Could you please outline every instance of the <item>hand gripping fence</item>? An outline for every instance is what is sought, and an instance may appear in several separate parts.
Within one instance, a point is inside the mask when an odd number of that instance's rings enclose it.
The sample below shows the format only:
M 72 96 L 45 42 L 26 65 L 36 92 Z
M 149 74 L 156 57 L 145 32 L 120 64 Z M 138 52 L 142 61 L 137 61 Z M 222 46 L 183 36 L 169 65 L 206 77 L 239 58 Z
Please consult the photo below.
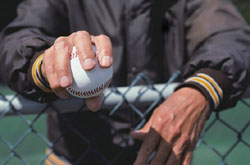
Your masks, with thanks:
M 36 123 L 47 114 L 52 113 L 62 114 L 72 112 L 79 113 L 83 111 L 89 111 L 85 105 L 84 100 L 72 97 L 66 100 L 55 100 L 57 101 L 42 104 L 28 100 L 17 94 L 11 95 L 5 95 L 0 92 L 0 164 L 43 164 L 46 160 L 53 164 L 57 164 L 48 158 L 53 154 L 53 148 L 54 144 L 49 141 L 42 131 L 37 128 Z M 193 157 L 192 164 L 204 164 L 210 159 L 213 164 L 235 164 L 250 163 L 250 102 L 248 99 L 250 96 L 250 90 L 248 90 L 236 108 L 212 114 L 206 124 L 199 141 Z M 155 84 L 146 76 L 142 73 L 138 74 L 135 80 L 128 87 L 111 87 L 105 91 L 102 109 L 108 112 L 109 116 L 108 121 L 117 112 L 126 109 L 134 112 L 139 119 L 134 129 L 139 129 L 145 124 L 148 118 L 156 106 L 169 96 L 177 85 L 174 81 L 179 74 L 177 71 L 168 82 L 164 84 Z M 93 147 L 92 143 L 95 139 L 102 135 L 102 129 L 96 132 L 95 136 L 90 138 L 81 134 L 70 124 L 75 119 L 71 119 L 69 124 L 70 129 L 78 135 L 88 145 L 88 149 L 77 159 L 76 164 L 84 159 L 89 152 L 93 152 L 100 159 L 107 164 L 116 164 L 116 160 L 123 154 L 125 149 L 121 149 L 113 158 L 107 158 L 100 152 Z M 7 128 L 3 128 L 1 123 L 5 120 L 13 117 L 24 122 L 28 126 L 22 134 L 17 136 L 15 141 L 10 140 L 3 132 L 7 132 L 12 127 L 19 127 L 13 123 L 9 123 Z M 28 145 L 23 146 L 24 141 L 30 139 L 30 143 L 33 139 L 28 138 L 31 134 L 34 139 L 39 139 L 45 150 L 36 152 L 42 153 L 36 160 L 32 160 L 23 154 L 20 148 L 26 148 L 33 147 Z M 126 145 L 130 139 L 132 139 L 129 136 L 122 138 Z M 141 111 L 142 107 L 147 107 L 145 111 Z M 118 131 L 113 128 L 111 129 L 119 134 Z M 1 151 L 1 146 L 4 146 L 5 149 Z M 147 85 L 137 85 L 142 83 Z M 33 118 L 28 117 L 32 114 Z M 28 153 L 32 155 L 33 153 Z

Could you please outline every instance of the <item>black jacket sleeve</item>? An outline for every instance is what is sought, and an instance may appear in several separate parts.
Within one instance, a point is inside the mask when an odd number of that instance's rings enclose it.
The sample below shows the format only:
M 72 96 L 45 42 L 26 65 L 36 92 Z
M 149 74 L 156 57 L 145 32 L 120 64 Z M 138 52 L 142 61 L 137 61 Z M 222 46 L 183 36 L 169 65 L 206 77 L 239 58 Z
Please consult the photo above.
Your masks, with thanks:
M 18 6 L 17 13 L 18 14 L 17 18 L 2 31 L 0 41 L 0 75 L 6 84 L 11 88 L 21 94 L 33 100 L 40 101 L 47 101 L 54 97 L 50 94 L 43 92 L 35 86 L 32 82 L 28 80 L 28 74 L 29 76 L 28 70 L 32 60 L 36 53 L 44 50 L 52 45 L 57 37 L 63 34 L 67 34 L 68 29 L 67 16 L 67 11 L 62 1 L 58 0 L 25 0 Z
M 186 4 L 185 21 L 186 51 L 190 59 L 186 65 L 184 66 L 182 71 L 184 79 L 186 79 L 194 74 L 198 74 L 200 70 L 204 71 L 204 68 L 210 68 L 209 73 L 213 73 L 211 76 L 218 81 L 218 84 L 226 86 L 224 92 L 228 94 L 223 98 L 222 102 L 218 108 L 218 110 L 234 106 L 250 83 L 250 28 L 233 5 L 230 0 L 187 0 Z M 225 82 L 225 78 L 224 75 L 229 79 L 230 83 Z M 222 75 L 220 80 L 220 76 L 216 76 L 216 70 L 218 75 Z

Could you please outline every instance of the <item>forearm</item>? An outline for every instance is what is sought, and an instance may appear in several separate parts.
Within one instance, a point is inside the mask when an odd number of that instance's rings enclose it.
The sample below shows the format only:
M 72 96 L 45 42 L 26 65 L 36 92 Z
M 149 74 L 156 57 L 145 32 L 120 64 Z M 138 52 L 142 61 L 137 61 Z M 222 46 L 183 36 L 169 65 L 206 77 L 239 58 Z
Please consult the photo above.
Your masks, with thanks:
M 38 101 L 49 101 L 51 97 L 38 88 L 33 82 L 31 73 L 29 69 L 33 64 L 36 58 L 36 54 L 39 54 L 49 47 L 53 44 L 58 35 L 66 33 L 67 29 L 67 26 L 59 26 L 66 21 L 68 20 L 63 18 L 65 18 L 65 12 L 63 15 L 59 10 L 61 6 L 61 1 L 39 0 L 36 1 L 28 0 L 23 2 L 19 5 L 18 12 L 18 17 L 12 22 L 3 30 L 1 34 L 0 45 L 0 54 L 1 58 L 0 63 L 0 75 L 6 84 L 15 91 L 31 99 Z M 58 9 L 54 9 L 54 5 L 58 5 Z
M 182 72 L 184 80 L 185 80 L 193 74 L 204 68 L 209 68 L 221 73 L 227 77 L 229 81 L 226 84 L 230 81 L 231 85 L 224 85 L 226 86 L 223 92 L 230 92 L 220 101 L 222 102 L 217 110 L 224 109 L 235 105 L 250 82 L 249 76 L 250 70 L 250 50 L 248 44 L 250 41 L 250 30 L 248 26 L 232 4 L 228 1 L 191 0 L 189 3 L 187 13 L 189 16 L 186 21 L 186 28 L 188 29 L 186 34 L 187 44 L 187 52 L 190 58 L 187 64 L 183 68 Z M 208 75 L 215 79 L 217 78 L 212 75 Z M 222 87 L 224 84 L 222 81 Z
M 50 45 L 40 37 L 32 33 L 27 30 L 20 30 L 19 32 L 13 33 L 2 38 L 0 46 L 0 54 L 1 58 L 0 65 L 0 76 L 9 87 L 20 94 L 30 99 L 38 101 L 45 101 L 50 100 L 50 96 L 42 91 L 33 83 L 32 76 L 31 68 L 37 56 L 36 55 L 43 51 L 43 50 Z

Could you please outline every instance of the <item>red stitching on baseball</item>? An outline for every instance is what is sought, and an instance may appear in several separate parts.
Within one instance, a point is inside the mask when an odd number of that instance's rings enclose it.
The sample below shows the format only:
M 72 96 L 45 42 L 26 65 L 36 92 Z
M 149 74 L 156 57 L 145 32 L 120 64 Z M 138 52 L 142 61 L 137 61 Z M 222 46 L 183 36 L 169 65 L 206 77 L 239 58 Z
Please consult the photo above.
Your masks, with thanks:
M 77 52 L 72 52 L 70 56 L 70 60 L 71 60 L 77 57 L 77 55 L 78 57 Z
M 112 78 L 110 79 L 104 83 L 100 85 L 100 86 L 92 90 L 84 91 L 80 92 L 82 91 L 76 91 L 70 87 L 69 86 L 68 91 L 74 95 L 79 96 L 85 97 L 93 95 L 103 90 L 107 87 L 110 82 Z

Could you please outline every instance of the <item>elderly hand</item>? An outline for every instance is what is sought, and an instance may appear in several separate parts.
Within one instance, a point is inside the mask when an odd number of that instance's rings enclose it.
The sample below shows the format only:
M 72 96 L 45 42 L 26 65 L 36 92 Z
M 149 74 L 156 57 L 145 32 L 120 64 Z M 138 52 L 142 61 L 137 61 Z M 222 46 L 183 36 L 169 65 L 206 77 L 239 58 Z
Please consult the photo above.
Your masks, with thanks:
M 96 46 L 98 53 L 98 60 L 101 67 L 106 68 L 111 66 L 113 61 L 112 51 L 112 47 L 110 39 L 106 35 L 95 36 L 91 36 L 88 32 L 84 31 L 80 31 L 73 33 L 69 36 L 65 37 L 59 37 L 51 47 L 44 52 L 43 63 L 41 67 L 42 72 L 43 76 L 47 79 L 52 90 L 58 97 L 64 98 L 68 98 L 68 93 L 65 88 L 69 87 L 72 83 L 72 77 L 70 67 L 70 55 L 72 51 L 72 47 L 75 46 L 77 50 L 81 65 L 86 70 L 90 70 L 94 68 L 96 64 L 95 55 L 92 48 L 92 43 Z M 87 106 L 93 111 L 99 110 L 101 104 L 103 95 L 100 96 L 88 99 L 86 99 Z
M 207 118 L 210 113 L 208 103 L 205 98 L 198 90 L 188 87 L 184 87 L 175 92 L 163 103 L 157 108 L 155 110 L 149 120 L 142 129 L 132 132 L 131 135 L 133 138 L 140 139 L 144 139 L 143 143 L 137 156 L 137 158 L 134 164 L 137 165 L 143 165 L 147 164 L 147 161 L 151 154 L 155 151 L 155 155 L 151 162 L 152 165 L 190 165 L 192 153 L 195 148 L 197 142 L 201 133 L 202 129 Z

